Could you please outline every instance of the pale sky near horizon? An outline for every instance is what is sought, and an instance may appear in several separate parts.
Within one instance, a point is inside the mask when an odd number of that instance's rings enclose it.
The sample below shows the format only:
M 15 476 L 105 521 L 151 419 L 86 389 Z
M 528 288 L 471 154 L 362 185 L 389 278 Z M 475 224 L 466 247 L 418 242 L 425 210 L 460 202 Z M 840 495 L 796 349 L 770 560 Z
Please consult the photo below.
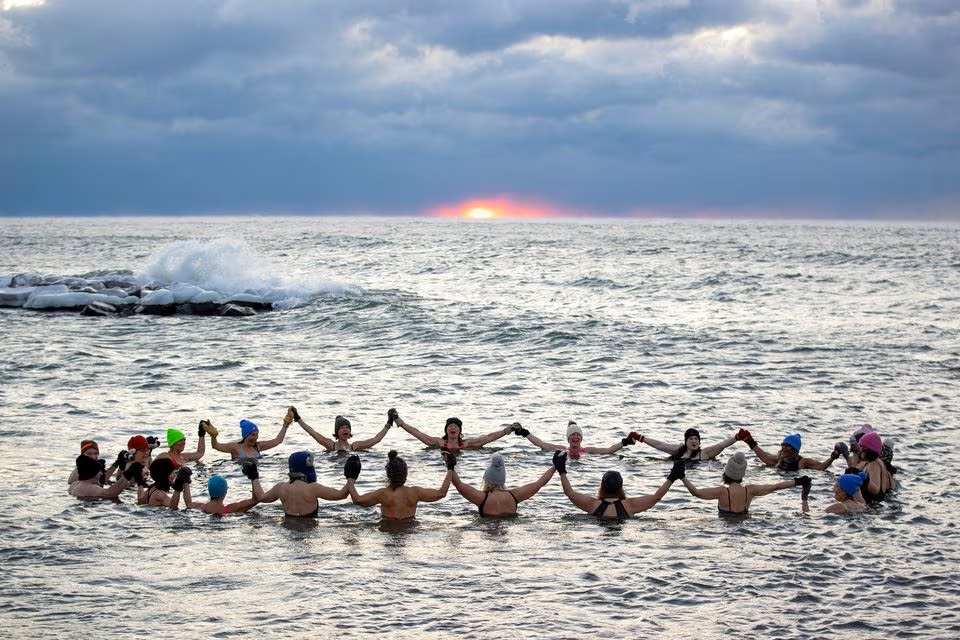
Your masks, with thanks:
M 0 0 L 0 215 L 272 213 L 276 214 L 459 214 L 480 203 L 499 213 L 527 214 L 794 217 L 960 220 L 960 3 L 955 0 L 409 0 L 270 0 L 150 1 L 146 0 Z

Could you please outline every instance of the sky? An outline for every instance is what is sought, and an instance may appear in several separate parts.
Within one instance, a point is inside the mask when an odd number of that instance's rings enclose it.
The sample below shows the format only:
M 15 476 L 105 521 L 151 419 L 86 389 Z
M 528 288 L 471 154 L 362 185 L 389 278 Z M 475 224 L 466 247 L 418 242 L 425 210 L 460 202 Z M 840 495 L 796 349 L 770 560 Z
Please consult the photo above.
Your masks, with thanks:
M 530 216 L 791 217 L 960 221 L 960 3 L 956 0 L 334 0 L 0 0 L 0 215 L 147 214 L 328 214 Z

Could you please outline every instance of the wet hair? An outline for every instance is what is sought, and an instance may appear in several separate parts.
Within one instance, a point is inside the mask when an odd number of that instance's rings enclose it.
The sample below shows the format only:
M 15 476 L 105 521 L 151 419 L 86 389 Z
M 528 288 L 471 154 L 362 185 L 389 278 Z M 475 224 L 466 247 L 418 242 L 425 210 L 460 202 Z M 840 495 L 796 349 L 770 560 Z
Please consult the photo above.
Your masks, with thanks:
M 175 469 L 173 462 L 170 458 L 158 458 L 151 463 L 150 468 L 150 475 L 153 480 L 154 486 L 159 489 L 166 492 L 171 490 L 170 476 Z
M 672 460 L 674 461 L 678 460 L 683 459 L 684 454 L 686 454 L 688 450 L 686 443 L 685 443 L 679 447 L 675 453 L 669 456 L 668 460 Z
M 463 437 L 462 433 L 463 425 L 462 421 L 456 417 L 449 417 L 445 422 L 443 434 L 441 438 L 442 442 L 446 443 L 448 439 L 447 428 L 450 424 L 456 424 L 459 428 L 460 432 L 458 434 L 458 445 L 462 447 L 463 445 Z
M 742 478 L 741 480 L 737 480 L 730 478 L 726 473 L 722 473 L 722 482 L 725 484 L 737 483 L 741 483 L 742 485 Z
M 391 450 L 388 454 L 388 461 L 385 466 L 387 477 L 392 488 L 396 488 L 404 485 L 406 481 L 408 472 L 407 465 L 403 459 L 399 457 L 396 450 Z

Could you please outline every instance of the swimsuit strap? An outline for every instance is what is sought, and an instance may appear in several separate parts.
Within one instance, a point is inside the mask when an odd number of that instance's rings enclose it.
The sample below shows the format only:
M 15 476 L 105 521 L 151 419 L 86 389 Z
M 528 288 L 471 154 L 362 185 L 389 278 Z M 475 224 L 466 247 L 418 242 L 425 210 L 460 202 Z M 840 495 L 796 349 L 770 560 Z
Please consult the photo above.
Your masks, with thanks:
M 492 492 L 493 491 L 489 491 L 485 492 L 484 497 L 480 505 L 479 506 L 479 515 L 482 517 L 484 514 L 484 506 L 488 498 Z
M 517 499 L 514 494 L 510 491 L 508 490 L 507 492 L 513 499 L 515 503 L 515 507 L 517 506 L 519 501 Z

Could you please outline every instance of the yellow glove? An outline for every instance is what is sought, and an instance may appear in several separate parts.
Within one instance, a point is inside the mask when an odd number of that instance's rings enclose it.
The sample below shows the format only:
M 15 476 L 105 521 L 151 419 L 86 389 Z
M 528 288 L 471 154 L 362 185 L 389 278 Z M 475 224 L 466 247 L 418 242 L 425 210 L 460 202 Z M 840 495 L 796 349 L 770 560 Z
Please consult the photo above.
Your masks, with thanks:
M 219 433 L 217 429 L 208 419 L 203 422 L 203 428 L 206 433 L 213 438 L 218 437 Z
M 294 411 L 292 407 L 289 407 L 284 417 L 283 422 L 283 427 L 289 427 L 292 422 L 293 422 L 294 418 Z

